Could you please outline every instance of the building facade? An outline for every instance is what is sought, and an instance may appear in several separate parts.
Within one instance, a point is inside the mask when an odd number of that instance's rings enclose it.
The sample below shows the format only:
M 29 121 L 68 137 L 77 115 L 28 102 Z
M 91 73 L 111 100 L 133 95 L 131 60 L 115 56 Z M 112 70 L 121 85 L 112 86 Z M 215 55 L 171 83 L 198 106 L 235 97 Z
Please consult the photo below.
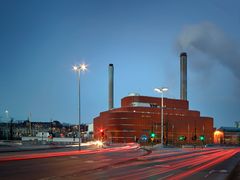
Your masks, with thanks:
M 121 102 L 121 107 L 102 112 L 98 117 L 94 118 L 94 135 L 95 139 L 99 140 L 101 139 L 108 142 L 133 142 L 140 141 L 144 138 L 150 139 L 151 134 L 154 133 L 155 137 L 151 140 L 157 143 L 161 141 L 161 98 L 152 97 L 136 95 L 133 95 L 122 98 Z M 176 145 L 187 144 L 192 144 L 213 143 L 213 134 L 214 130 L 213 125 L 213 118 L 209 117 L 201 117 L 199 111 L 189 110 L 189 104 L 187 100 L 183 100 L 163 98 L 163 115 L 164 125 L 163 123 L 164 131 L 164 144 L 172 144 Z M 204 136 L 204 142 L 199 139 L 200 136 Z M 184 136 L 184 140 L 180 138 Z
M 35 136 L 40 132 L 49 132 L 50 135 L 54 137 L 78 137 L 79 131 L 79 126 L 77 125 L 72 125 L 64 123 L 63 124 L 56 120 L 51 122 L 30 122 L 29 120 L 25 120 L 13 121 L 13 119 L 10 120 L 12 121 L 6 122 L 0 122 L 0 140 L 20 140 L 22 137 L 26 136 L 31 137 Z M 80 127 L 81 131 L 81 135 L 84 136 L 88 130 L 88 125 L 82 123 Z

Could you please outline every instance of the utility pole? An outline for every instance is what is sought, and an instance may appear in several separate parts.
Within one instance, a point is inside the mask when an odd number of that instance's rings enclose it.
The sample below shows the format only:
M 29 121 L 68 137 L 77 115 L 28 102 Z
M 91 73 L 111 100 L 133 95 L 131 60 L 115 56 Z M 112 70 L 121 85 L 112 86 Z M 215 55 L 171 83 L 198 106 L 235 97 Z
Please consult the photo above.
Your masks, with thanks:
M 32 128 L 31 127 L 32 115 L 30 111 L 29 116 L 29 133 L 31 137 L 32 135 Z

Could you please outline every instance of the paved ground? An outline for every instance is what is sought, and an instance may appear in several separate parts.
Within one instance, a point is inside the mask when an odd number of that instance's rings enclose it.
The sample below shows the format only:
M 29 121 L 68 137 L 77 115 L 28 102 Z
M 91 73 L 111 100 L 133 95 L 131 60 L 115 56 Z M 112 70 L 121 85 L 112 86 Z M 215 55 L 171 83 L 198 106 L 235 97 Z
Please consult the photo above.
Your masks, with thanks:
M 234 169 L 230 175 L 227 180 L 240 180 L 240 160 L 237 165 Z
M 28 151 L 43 150 L 56 149 L 60 148 L 67 147 L 69 146 L 61 145 L 0 145 L 0 153 L 13 152 L 24 151 Z
M 55 151 L 53 150 L 58 151 L 57 149 L 63 148 L 68 146 L 62 145 L 40 145 L 42 144 L 34 145 L 23 145 L 20 143 L 9 144 L 7 143 L 0 143 L 0 156 L 4 156 L 7 152 L 16 152 L 20 151 L 22 153 L 30 153 L 26 151 L 33 151 L 32 153 L 35 151 L 42 150 Z M 223 177 L 223 175 L 230 174 L 226 179 L 229 180 L 240 180 L 240 155 L 239 155 L 234 159 L 236 160 L 235 163 L 231 163 L 227 165 L 226 161 L 223 165 L 223 167 L 229 167 L 228 173 L 224 172 L 228 170 L 223 171 L 224 168 L 220 167 L 218 169 L 220 169 L 219 171 L 215 168 L 213 173 L 212 173 L 209 175 L 208 176 L 209 180 L 214 174 L 213 180 L 218 179 L 216 175 L 218 172 L 220 175 L 220 177 Z M 159 146 L 155 146 L 153 147 L 146 147 L 144 148 L 149 149 L 154 150 L 159 149 Z M 179 152 L 183 150 L 182 148 L 175 148 L 174 147 L 175 151 L 179 151 Z M 173 148 L 171 148 L 164 148 L 162 149 L 169 150 Z M 77 148 L 75 147 L 70 147 L 70 149 L 73 148 Z M 230 166 L 231 165 L 232 165 L 231 169 Z M 104 163 L 106 160 L 105 158 Z M 91 162 L 86 161 L 89 163 Z M 187 149 L 191 150 L 188 148 L 187 148 Z M 197 147 L 196 151 L 198 149 Z M 109 160 L 109 159 L 110 158 L 106 159 Z M 234 166 L 236 165 L 237 163 L 237 166 Z M 212 171 L 209 172 L 212 172 L 213 170 Z

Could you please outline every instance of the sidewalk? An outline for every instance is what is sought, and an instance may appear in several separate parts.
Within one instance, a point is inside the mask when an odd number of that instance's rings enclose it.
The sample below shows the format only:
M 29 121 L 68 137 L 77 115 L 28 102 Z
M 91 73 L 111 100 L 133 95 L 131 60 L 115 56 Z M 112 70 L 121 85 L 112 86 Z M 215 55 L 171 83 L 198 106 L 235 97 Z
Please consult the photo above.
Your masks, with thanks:
M 47 150 L 51 149 L 68 148 L 76 148 L 77 150 L 78 144 L 78 143 L 73 144 L 63 143 L 43 144 L 39 143 L 37 144 L 33 144 L 27 143 L 29 144 L 18 142 L 15 143 L 11 142 L 6 142 L 0 141 L 0 154 L 3 153 L 13 152 L 28 151 Z M 81 147 L 84 149 L 93 149 L 110 148 L 114 148 L 121 147 L 126 145 L 128 144 L 121 143 L 123 144 L 118 144 L 102 145 L 102 147 L 101 148 L 97 146 L 90 142 L 86 143 L 81 143 Z M 133 143 L 132 142 L 131 146 L 137 148 L 137 149 L 140 148 L 137 144 Z
M 43 150 L 52 149 L 68 147 L 68 146 L 60 144 L 57 145 L 55 144 L 23 144 L 19 141 L 7 142 L 9 141 L 0 141 L 0 153 L 15 152 L 22 151 L 26 151 Z
M 12 152 L 25 151 L 43 150 L 52 149 L 67 147 L 68 146 L 59 145 L 55 146 L 57 145 L 26 145 L 10 146 L 4 146 L 0 145 L 0 153 Z
M 239 180 L 240 178 L 240 159 L 238 163 L 239 164 L 237 164 L 231 173 L 228 177 L 227 180 L 236 180 L 234 179 Z

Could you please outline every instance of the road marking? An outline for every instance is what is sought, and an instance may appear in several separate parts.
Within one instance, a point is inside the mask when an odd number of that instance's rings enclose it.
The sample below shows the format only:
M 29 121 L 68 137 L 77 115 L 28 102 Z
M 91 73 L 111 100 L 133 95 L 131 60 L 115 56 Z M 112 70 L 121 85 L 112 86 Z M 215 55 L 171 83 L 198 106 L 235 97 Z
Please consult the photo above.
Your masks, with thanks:
M 170 174 L 166 176 L 159 178 L 158 179 L 158 180 L 165 179 L 169 177 L 174 175 L 174 173 Z
M 96 162 L 92 160 L 89 160 L 85 161 L 85 163 L 92 163 Z
M 87 163 L 92 163 L 96 162 L 100 163 L 98 162 L 105 162 L 113 160 L 111 159 L 104 159 L 96 161 L 94 160 L 89 160 L 83 161 Z
M 80 158 L 77 156 L 70 156 L 70 158 L 75 159 L 76 158 Z
M 158 164 L 160 165 L 156 165 L 154 166 L 166 168 L 172 167 L 170 165 L 166 164 Z
M 207 173 L 204 177 L 206 178 L 212 174 L 215 173 L 228 173 L 228 171 L 224 169 L 220 170 L 216 170 L 212 169 L 214 170 L 209 171 L 208 174 Z
M 113 159 L 104 159 L 100 160 L 100 162 L 112 161 L 111 160 Z

